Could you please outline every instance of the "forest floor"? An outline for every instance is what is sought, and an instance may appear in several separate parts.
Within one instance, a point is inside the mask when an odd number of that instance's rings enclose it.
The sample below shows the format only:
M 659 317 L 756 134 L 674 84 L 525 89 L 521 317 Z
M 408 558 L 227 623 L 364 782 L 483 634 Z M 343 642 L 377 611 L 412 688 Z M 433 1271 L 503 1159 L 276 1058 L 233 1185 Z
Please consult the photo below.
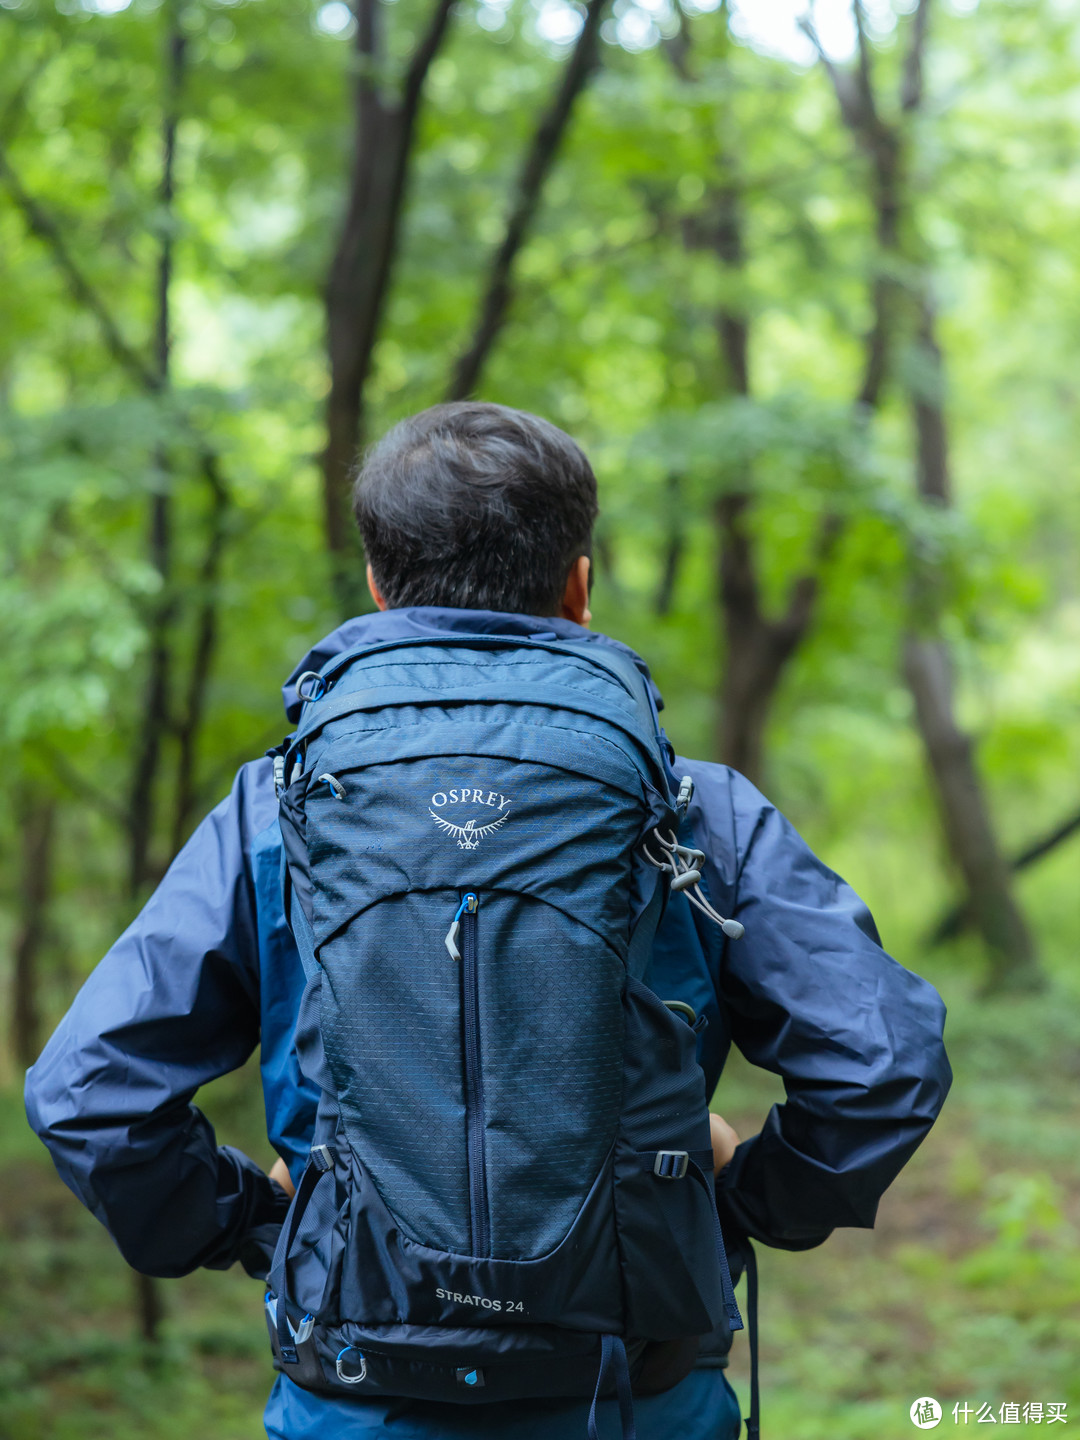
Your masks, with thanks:
M 1080 1010 L 1075 997 L 1051 992 L 1039 997 L 988 1002 L 953 998 L 946 1034 L 955 1075 L 952 1093 L 933 1132 L 882 1201 L 874 1231 L 838 1230 L 822 1248 L 798 1254 L 758 1249 L 761 1275 L 762 1404 L 768 1440 L 895 1440 L 917 1433 L 908 1416 L 913 1400 L 932 1395 L 943 1408 L 941 1435 L 981 1423 L 1013 1423 L 1002 1405 L 1024 1405 L 1042 1402 L 1045 1425 L 1050 1402 L 1065 1402 L 1069 1422 L 1080 1424 Z M 726 1072 L 715 1102 L 743 1134 L 753 1133 L 774 1093 L 767 1077 L 736 1058 Z M 744 1401 L 748 1393 L 747 1344 L 738 1336 L 729 1375 Z
M 965 1423 L 1009 1423 L 1002 1405 L 1035 1403 L 1065 1402 L 1069 1422 L 1080 1424 L 1080 1011 L 1074 997 L 1053 991 L 1039 997 L 990 1002 L 953 997 L 948 1034 L 957 1083 L 937 1128 L 883 1201 L 875 1231 L 840 1231 L 822 1248 L 801 1254 L 761 1252 L 761 1326 L 764 1429 L 769 1440 L 895 1440 L 913 1434 L 908 1408 L 918 1396 L 934 1395 L 946 1411 L 939 1433 L 956 1433 L 953 1405 L 971 1407 Z M 58 1182 L 41 1147 L 25 1126 L 17 1090 L 0 1091 L 0 1274 L 4 1276 L 0 1358 L 0 1435 L 7 1440 L 181 1440 L 256 1440 L 270 1376 L 259 1286 L 237 1272 L 205 1273 L 161 1284 L 166 1310 L 161 1343 L 153 1354 L 134 1337 L 132 1278 L 103 1232 Z M 203 1096 L 223 1138 L 246 1145 L 265 1164 L 271 1158 L 259 1134 L 258 1074 L 250 1069 L 213 1086 Z M 776 1080 L 734 1059 L 715 1102 L 745 1135 L 757 1128 L 778 1092 Z M 746 1400 L 746 1341 L 739 1337 L 730 1376 Z

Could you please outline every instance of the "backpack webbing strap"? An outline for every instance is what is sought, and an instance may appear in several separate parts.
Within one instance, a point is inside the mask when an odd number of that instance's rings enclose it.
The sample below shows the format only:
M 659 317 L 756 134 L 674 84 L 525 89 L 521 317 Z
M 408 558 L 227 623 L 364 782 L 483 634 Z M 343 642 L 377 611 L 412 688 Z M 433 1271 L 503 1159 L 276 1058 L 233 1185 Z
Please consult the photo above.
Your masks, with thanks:
M 633 658 L 619 650 L 595 642 L 560 642 L 554 636 L 543 640 L 539 636 L 517 635 L 488 635 L 454 631 L 450 634 L 404 637 L 388 641 L 361 644 L 344 652 L 325 665 L 319 674 L 324 686 L 319 696 L 311 701 L 299 696 L 306 704 L 318 702 L 337 675 L 357 660 L 377 653 L 407 648 L 438 648 L 531 649 L 582 659 L 613 676 L 634 700 L 642 719 L 659 743 L 659 720 L 649 687 Z
M 750 1411 L 746 1421 L 746 1440 L 759 1440 L 760 1430 L 759 1358 L 758 1349 L 758 1277 L 756 1256 L 751 1243 L 747 1239 L 745 1268 L 747 1279 L 747 1302 L 750 1357 Z
M 282 857 L 283 894 L 288 897 L 287 922 L 297 943 L 296 948 L 304 974 L 305 982 L 309 982 L 321 971 L 315 956 L 316 943 L 312 924 L 306 914 L 289 876 L 286 852 L 283 846 Z
M 668 800 L 669 780 L 655 736 L 642 725 L 640 716 L 599 696 L 550 683 L 519 681 L 496 685 L 490 681 L 485 685 L 463 686 L 444 692 L 420 685 L 381 685 L 348 691 L 308 704 L 287 756 L 286 767 L 289 771 L 299 749 L 306 749 L 312 737 L 333 723 L 356 715 L 397 707 L 492 705 L 525 705 L 566 711 L 606 723 L 622 733 L 638 746 L 651 772 L 650 783 Z
M 716 1202 L 715 1180 L 712 1176 L 713 1154 L 711 1150 L 690 1153 L 690 1171 L 705 1187 L 712 1201 L 710 1208 L 714 1229 L 714 1238 L 718 1262 L 720 1266 L 723 1301 L 730 1329 L 734 1332 L 744 1328 L 737 1302 Z
M 628 1361 L 624 1342 L 621 1337 L 605 1334 L 601 1336 L 601 1359 L 597 1382 L 588 1418 L 588 1440 L 599 1440 L 596 1418 L 597 1404 L 607 1380 L 609 1369 L 613 1369 L 622 1430 L 622 1440 L 636 1440 L 631 1384 Z

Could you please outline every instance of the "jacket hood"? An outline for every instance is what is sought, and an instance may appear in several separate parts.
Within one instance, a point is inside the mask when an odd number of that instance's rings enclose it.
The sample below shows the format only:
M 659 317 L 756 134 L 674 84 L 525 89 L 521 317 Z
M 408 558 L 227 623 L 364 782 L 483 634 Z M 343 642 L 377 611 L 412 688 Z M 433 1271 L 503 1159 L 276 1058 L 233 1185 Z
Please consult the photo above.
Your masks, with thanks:
M 470 634 L 492 634 L 592 642 L 617 649 L 631 658 L 648 683 L 658 710 L 663 709 L 663 701 L 644 660 L 625 644 L 560 617 L 537 617 L 508 613 L 436 607 L 406 607 L 356 616 L 344 622 L 310 649 L 294 668 L 282 688 L 284 706 L 289 722 L 294 725 L 299 719 L 303 703 L 296 689 L 297 680 L 307 671 L 318 672 L 347 650 L 364 644 L 427 636 L 436 637 L 449 633 Z

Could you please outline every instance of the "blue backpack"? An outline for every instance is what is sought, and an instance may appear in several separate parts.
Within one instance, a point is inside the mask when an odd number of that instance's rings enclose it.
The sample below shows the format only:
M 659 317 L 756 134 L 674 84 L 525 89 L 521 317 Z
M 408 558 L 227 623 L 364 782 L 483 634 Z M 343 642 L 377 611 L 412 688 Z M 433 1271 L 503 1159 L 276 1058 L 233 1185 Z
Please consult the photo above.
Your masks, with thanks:
M 687 1005 L 666 1006 L 645 984 L 654 935 L 669 889 L 679 889 L 734 936 L 742 927 L 715 914 L 699 887 L 701 853 L 679 839 L 690 781 L 677 793 L 649 689 L 629 652 L 601 642 L 459 634 L 363 645 L 302 678 L 303 711 L 297 732 L 276 757 L 286 909 L 307 977 L 295 1038 L 301 1069 L 322 1089 L 313 1146 L 277 1246 L 265 1302 L 276 1366 L 302 1387 L 328 1394 L 387 1395 L 471 1403 L 542 1397 L 594 1397 L 618 1395 L 625 1436 L 633 1433 L 631 1392 L 667 1388 L 691 1368 L 699 1335 L 741 1325 L 716 1214 L 705 1080 L 696 1060 L 697 1021 Z

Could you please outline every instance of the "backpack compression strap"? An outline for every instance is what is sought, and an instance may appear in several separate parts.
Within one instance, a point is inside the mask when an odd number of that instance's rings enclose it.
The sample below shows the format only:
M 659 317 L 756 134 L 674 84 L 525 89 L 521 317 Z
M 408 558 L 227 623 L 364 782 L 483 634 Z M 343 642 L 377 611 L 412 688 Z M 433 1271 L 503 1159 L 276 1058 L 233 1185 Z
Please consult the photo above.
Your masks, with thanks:
M 746 1419 L 746 1440 L 759 1440 L 760 1428 L 759 1364 L 758 1343 L 758 1276 L 755 1252 L 751 1243 L 747 1239 L 745 1267 L 747 1279 L 747 1304 L 749 1327 L 749 1342 L 751 1369 L 750 1388 L 750 1411 Z
M 622 1440 L 636 1440 L 636 1433 L 629 1368 L 624 1341 L 618 1336 L 603 1334 L 601 1338 L 601 1363 L 588 1421 L 588 1440 L 599 1440 L 596 1419 L 597 1402 L 607 1381 L 609 1369 L 613 1369 L 622 1428 Z

